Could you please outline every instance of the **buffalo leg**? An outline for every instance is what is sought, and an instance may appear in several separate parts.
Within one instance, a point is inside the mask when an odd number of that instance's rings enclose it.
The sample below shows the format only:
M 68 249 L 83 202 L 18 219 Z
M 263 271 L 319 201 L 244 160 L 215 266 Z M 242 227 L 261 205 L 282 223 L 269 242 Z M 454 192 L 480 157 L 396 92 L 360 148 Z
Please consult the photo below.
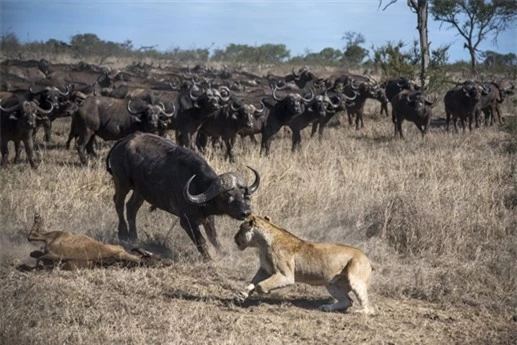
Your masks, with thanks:
M 226 157 L 228 158 L 229 162 L 235 162 L 235 158 L 233 152 L 233 148 L 235 141 L 235 136 L 234 138 L 224 139 L 225 144 L 226 148 Z
M 136 216 L 138 211 L 144 202 L 144 198 L 140 194 L 135 191 L 134 190 L 131 196 L 126 205 L 126 211 L 129 228 L 129 241 L 136 241 L 138 237 L 136 227 Z
M 33 169 L 37 169 L 38 165 L 39 164 L 35 163 L 33 153 L 33 143 L 32 138 L 30 135 L 23 139 L 23 141 L 28 160 L 30 164 Z
M 85 129 L 82 134 L 81 132 L 79 135 L 76 141 L 76 147 L 81 163 L 81 164 L 86 165 L 87 163 L 87 159 L 85 154 L 85 150 L 86 146 L 91 139 L 93 135 L 90 130 Z
M 21 158 L 21 152 L 22 148 L 21 145 L 21 141 L 17 140 L 14 141 L 15 151 L 15 157 L 13 162 L 16 164 L 20 162 Z
M 401 139 L 403 139 L 404 138 L 402 130 L 402 119 L 397 119 L 396 126 L 397 126 L 397 130 Z
M 312 138 L 318 129 L 318 123 L 319 125 L 318 121 L 316 121 L 312 123 L 311 135 L 311 139 Z
M 292 152 L 294 152 L 300 149 L 301 147 L 301 134 L 299 129 L 295 129 L 291 128 L 292 130 Z
M 43 122 L 43 126 L 45 135 L 45 142 L 50 143 L 51 143 L 52 139 L 51 137 L 52 131 L 52 123 L 50 119 L 48 119 Z
M 180 220 L 180 224 L 187 233 L 190 238 L 193 242 L 198 250 L 205 260 L 209 260 L 210 256 L 208 252 L 207 244 L 205 239 L 201 233 L 198 225 L 190 221 L 186 216 L 182 216 Z
M 118 236 L 120 241 L 127 241 L 129 238 L 128 227 L 126 221 L 124 217 L 124 205 L 125 199 L 130 189 L 124 186 L 123 186 L 114 179 L 115 189 L 115 194 L 113 198 L 115 204 L 115 208 L 118 216 L 119 221 L 118 228 Z
M 2 158 L 1 163 L 4 167 L 5 166 L 8 164 L 8 157 L 9 153 L 8 148 L 8 142 L 6 138 L 5 137 L 2 137 L 0 144 L 0 150 Z
M 215 226 L 215 221 L 213 216 L 210 216 L 205 219 L 203 223 L 202 223 L 206 233 L 209 240 L 219 253 L 220 251 L 221 253 L 221 246 L 219 241 L 218 238 Z
M 266 125 L 262 134 L 261 148 L 260 153 L 266 153 L 264 154 L 269 156 L 271 143 L 274 135 L 280 130 L 282 126 L 281 124 L 276 122 L 277 121 L 272 121 Z
M 358 111 L 356 114 L 356 130 L 358 130 L 364 127 L 362 112 L 363 111 Z

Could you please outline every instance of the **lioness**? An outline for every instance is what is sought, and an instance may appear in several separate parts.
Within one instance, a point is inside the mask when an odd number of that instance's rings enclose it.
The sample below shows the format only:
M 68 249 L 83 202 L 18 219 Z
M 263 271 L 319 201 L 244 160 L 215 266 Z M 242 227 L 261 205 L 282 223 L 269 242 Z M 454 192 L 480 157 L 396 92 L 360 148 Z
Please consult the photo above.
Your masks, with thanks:
M 81 235 L 77 235 L 67 232 L 60 231 L 42 232 L 43 224 L 43 218 L 38 214 L 34 214 L 34 222 L 28 237 L 28 241 L 39 241 L 44 242 L 44 246 L 41 251 L 34 251 L 30 253 L 30 256 L 37 259 L 36 268 L 40 261 L 45 265 L 52 265 L 59 262 L 63 263 L 63 269 L 71 270 L 79 268 L 92 268 L 100 264 L 108 264 L 119 261 L 130 262 L 136 264 L 140 264 L 141 260 L 138 256 L 126 252 L 122 246 L 114 245 L 104 244 L 87 236 Z
M 235 296 L 241 303 L 254 292 L 261 295 L 297 282 L 302 282 L 312 285 L 324 285 L 337 302 L 320 306 L 322 311 L 346 310 L 353 304 L 349 295 L 350 291 L 354 292 L 363 309 L 359 312 L 369 314 L 374 311 L 369 305 L 367 291 L 372 270 L 372 266 L 364 253 L 356 248 L 342 244 L 322 243 L 312 243 L 301 239 L 272 223 L 268 217 L 264 218 L 252 215 L 247 218 L 240 226 L 239 232 L 235 236 L 235 242 L 241 251 L 249 247 L 258 248 L 260 263 L 259 269 L 246 289 Z

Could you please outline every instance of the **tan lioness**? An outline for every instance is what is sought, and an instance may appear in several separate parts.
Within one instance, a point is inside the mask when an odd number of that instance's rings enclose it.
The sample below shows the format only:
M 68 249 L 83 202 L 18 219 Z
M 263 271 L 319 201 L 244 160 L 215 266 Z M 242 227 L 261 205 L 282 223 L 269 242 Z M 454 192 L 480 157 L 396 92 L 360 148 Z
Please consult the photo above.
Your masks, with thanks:
M 76 235 L 68 232 L 58 231 L 42 232 L 43 224 L 43 219 L 39 214 L 35 214 L 34 218 L 34 222 L 28 237 L 28 241 L 39 241 L 44 242 L 44 246 L 41 251 L 34 251 L 29 255 L 37 259 L 36 267 L 40 261 L 46 264 L 63 263 L 63 269 L 92 268 L 100 264 L 121 261 L 129 262 L 139 264 L 142 259 L 125 251 L 123 247 L 115 245 L 104 244 L 92 238 L 82 235 Z
M 367 292 L 372 270 L 370 262 L 364 253 L 359 249 L 342 244 L 324 243 L 316 243 L 305 241 L 272 223 L 268 217 L 264 218 L 252 215 L 241 224 L 239 232 L 235 236 L 235 241 L 240 250 L 250 247 L 257 247 L 260 260 L 260 268 L 244 291 L 240 292 L 236 297 L 238 301 L 242 302 L 254 292 L 261 294 L 266 294 L 275 289 L 281 288 L 298 282 L 302 282 L 312 285 L 323 285 L 337 301 L 336 303 L 323 305 L 319 308 L 324 311 L 346 310 L 353 304 L 349 295 L 350 291 L 354 292 L 362 307 L 361 313 L 369 314 L 374 311 L 369 305 Z

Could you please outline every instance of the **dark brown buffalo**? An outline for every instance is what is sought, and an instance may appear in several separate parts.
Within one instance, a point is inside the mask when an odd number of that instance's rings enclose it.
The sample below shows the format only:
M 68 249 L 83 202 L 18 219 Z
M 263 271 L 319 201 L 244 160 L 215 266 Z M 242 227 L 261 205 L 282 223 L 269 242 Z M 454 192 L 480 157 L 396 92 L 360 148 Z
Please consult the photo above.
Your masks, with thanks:
M 508 95 L 513 95 L 515 87 L 512 82 L 510 85 L 511 86 L 503 87 L 501 83 L 495 82 L 489 82 L 487 83 L 481 83 L 479 84 L 487 90 L 487 94 L 481 96 L 480 104 L 476 117 L 479 117 L 479 112 L 482 111 L 485 116 L 485 125 L 493 125 L 497 114 L 498 121 L 500 125 L 504 123 L 499 104 L 503 102 Z
M 345 109 L 341 106 L 344 104 L 339 97 L 330 97 L 325 93 L 315 97 L 307 106 L 305 112 L 300 115 L 293 118 L 288 124 L 288 126 L 292 132 L 292 152 L 301 148 L 301 131 L 312 123 L 313 125 L 313 131 L 312 136 L 316 131 L 314 125 L 319 126 L 320 130 L 319 129 L 320 140 L 323 134 L 323 129 L 330 119 L 339 111 Z
M 15 157 L 14 162 L 18 163 L 20 159 L 21 148 L 20 143 L 23 142 L 28 160 L 32 168 L 37 168 L 38 164 L 34 161 L 33 154 L 33 133 L 38 119 L 45 119 L 46 116 L 53 111 L 52 107 L 47 110 L 43 109 L 34 101 L 23 101 L 7 108 L 2 107 L 2 100 L 0 100 L 0 128 L 1 132 L 0 151 L 2 158 L 2 165 L 7 165 L 8 161 L 8 145 L 9 141 L 13 141 L 15 146 Z
M 351 76 L 348 82 L 342 86 L 341 91 L 342 96 L 348 98 L 355 97 L 354 101 L 347 103 L 346 107 L 349 123 L 351 126 L 355 115 L 356 131 L 365 126 L 364 125 L 363 120 L 364 106 L 368 98 L 377 99 L 379 90 L 377 82 L 369 76 L 365 77 L 359 76 Z
M 307 106 L 314 98 L 314 93 L 311 91 L 310 97 L 304 97 L 295 93 L 291 93 L 280 99 L 276 94 L 278 89 L 275 85 L 272 95 L 277 102 L 274 106 L 266 102 L 264 103 L 269 109 L 269 114 L 267 117 L 262 133 L 261 149 L 260 152 L 269 155 L 271 143 L 274 135 L 284 126 L 288 124 L 291 120 L 305 112 Z
M 229 172 L 218 175 L 201 156 L 190 149 L 178 146 L 168 140 L 153 134 L 136 132 L 118 141 L 111 149 L 106 160 L 107 170 L 113 177 L 115 189 L 114 203 L 119 218 L 118 231 L 119 240 L 137 240 L 136 215 L 145 200 L 155 208 L 159 208 L 179 217 L 181 225 L 203 256 L 209 258 L 208 247 L 199 227 L 203 225 L 210 241 L 216 249 L 220 249 L 213 216 L 225 214 L 233 218 L 242 220 L 251 214 L 250 197 L 259 187 L 260 179 L 258 172 L 250 168 L 255 173 L 255 180 L 249 187 L 241 175 L 233 172 Z M 132 194 L 126 205 L 127 215 L 127 223 L 124 215 L 124 204 L 126 196 L 132 190 Z
M 75 132 L 77 135 L 76 147 L 82 164 L 87 164 L 85 153 L 86 148 L 90 154 L 96 155 L 93 146 L 94 138 L 97 136 L 105 140 L 117 140 L 137 131 L 152 132 L 157 132 L 161 121 L 168 121 L 169 118 L 173 117 L 174 113 L 166 113 L 163 104 L 156 105 L 145 103 L 141 104 L 134 109 L 131 108 L 131 101 L 99 96 L 89 96 L 84 101 L 78 112 L 72 117 L 72 128 L 71 132 Z
M 216 116 L 224 105 L 228 103 L 230 99 L 230 90 L 226 87 L 221 87 L 217 89 L 210 87 L 202 88 L 195 84 L 189 88 L 188 94 L 193 106 L 188 108 L 183 107 L 171 122 L 169 128 L 176 130 L 176 142 L 181 146 L 192 148 L 193 142 L 193 136 L 203 123 L 211 118 Z
M 201 151 L 206 147 L 208 137 L 219 137 L 224 141 L 226 148 L 226 157 L 232 162 L 234 161 L 233 148 L 237 134 L 242 129 L 246 128 L 251 129 L 253 125 L 254 118 L 264 112 L 265 105 L 261 103 L 261 108 L 257 108 L 252 104 L 246 104 L 236 100 L 232 100 L 229 105 L 226 105 L 214 116 L 205 121 L 198 131 L 196 138 L 196 145 Z
M 446 114 L 446 129 L 449 130 L 449 123 L 452 118 L 456 133 L 458 131 L 457 126 L 457 119 L 459 118 L 462 125 L 463 131 L 465 131 L 466 125 L 465 121 L 468 120 L 469 124 L 469 130 L 472 130 L 472 123 L 476 121 L 476 127 L 479 127 L 479 118 L 475 115 L 479 110 L 481 97 L 488 94 L 488 90 L 482 85 L 467 80 L 466 82 L 459 84 L 454 88 L 448 91 L 444 97 L 444 101 Z
M 398 93 L 391 99 L 392 109 L 392 118 L 395 130 L 395 136 L 399 135 L 403 139 L 402 124 L 404 120 L 409 121 L 414 123 L 420 131 L 423 138 L 428 130 L 432 116 L 432 111 L 431 107 L 433 102 L 426 98 L 426 97 L 421 91 L 413 91 L 405 90 Z

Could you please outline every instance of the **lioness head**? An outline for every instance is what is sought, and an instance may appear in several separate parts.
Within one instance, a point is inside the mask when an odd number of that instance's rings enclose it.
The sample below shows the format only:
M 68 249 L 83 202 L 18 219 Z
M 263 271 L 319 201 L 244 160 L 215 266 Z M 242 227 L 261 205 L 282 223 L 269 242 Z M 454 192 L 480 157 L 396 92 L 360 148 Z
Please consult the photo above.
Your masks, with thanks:
M 263 218 L 256 216 L 252 215 L 247 217 L 245 221 L 241 223 L 238 233 L 234 237 L 235 242 L 240 250 L 243 250 L 251 246 L 256 246 L 259 239 L 263 237 L 264 234 L 260 235 L 260 225 L 265 222 L 267 223 L 271 220 L 267 215 Z
M 253 232 L 256 221 L 255 216 L 251 215 L 242 222 L 239 229 L 238 233 L 234 237 L 235 242 L 240 250 L 244 250 L 250 245 L 253 240 Z

